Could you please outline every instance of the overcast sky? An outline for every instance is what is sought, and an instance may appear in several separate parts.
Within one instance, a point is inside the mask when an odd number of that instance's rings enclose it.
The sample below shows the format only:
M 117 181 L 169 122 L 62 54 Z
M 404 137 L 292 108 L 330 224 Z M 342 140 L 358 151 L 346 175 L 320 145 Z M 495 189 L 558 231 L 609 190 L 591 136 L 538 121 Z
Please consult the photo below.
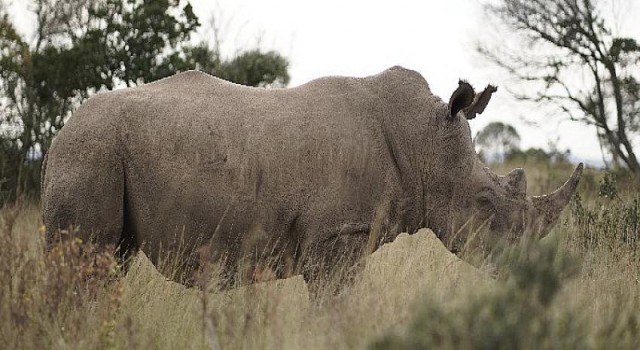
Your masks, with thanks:
M 483 114 L 471 122 L 473 134 L 491 121 L 499 120 L 513 124 L 519 131 L 522 138 L 522 147 L 546 147 L 549 141 L 557 141 L 560 149 L 570 149 L 574 158 L 600 164 L 602 156 L 593 129 L 557 118 L 550 118 L 527 104 L 514 101 L 505 89 L 513 82 L 481 58 L 474 50 L 475 44 L 487 29 L 482 9 L 477 0 L 420 1 L 411 0 L 378 1 L 372 0 L 334 0 L 312 1 L 288 0 L 191 0 L 195 12 L 204 24 L 200 34 L 204 37 L 211 36 L 210 20 L 215 14 L 216 24 L 224 52 L 230 55 L 239 50 L 259 47 L 278 51 L 290 59 L 291 86 L 297 86 L 318 77 L 330 75 L 366 76 L 377 73 L 394 65 L 400 65 L 420 72 L 427 80 L 433 92 L 446 101 L 456 87 L 459 78 L 466 79 L 480 91 L 488 83 L 498 84 L 499 90 Z M 640 17 L 640 5 L 638 1 L 622 0 L 623 7 L 610 7 L 615 15 L 624 13 L 623 20 L 616 29 L 622 34 L 640 38 L 640 24 L 633 21 Z M 28 31 L 32 20 L 23 10 L 26 0 L 14 0 L 13 11 L 21 30 Z M 521 115 L 538 122 L 538 126 L 531 126 L 522 121 Z

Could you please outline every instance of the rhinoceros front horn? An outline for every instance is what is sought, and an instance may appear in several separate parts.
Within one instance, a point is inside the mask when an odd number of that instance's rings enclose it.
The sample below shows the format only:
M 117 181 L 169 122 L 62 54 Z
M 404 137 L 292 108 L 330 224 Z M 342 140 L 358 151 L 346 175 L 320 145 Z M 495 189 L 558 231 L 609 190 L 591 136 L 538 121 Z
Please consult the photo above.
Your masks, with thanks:
M 559 188 L 550 194 L 539 196 L 534 196 L 531 198 L 533 207 L 535 212 L 534 224 L 533 231 L 543 236 L 549 232 L 559 217 L 564 207 L 568 204 L 576 189 L 580 179 L 583 169 L 583 165 L 581 162 L 576 168 L 570 178 Z

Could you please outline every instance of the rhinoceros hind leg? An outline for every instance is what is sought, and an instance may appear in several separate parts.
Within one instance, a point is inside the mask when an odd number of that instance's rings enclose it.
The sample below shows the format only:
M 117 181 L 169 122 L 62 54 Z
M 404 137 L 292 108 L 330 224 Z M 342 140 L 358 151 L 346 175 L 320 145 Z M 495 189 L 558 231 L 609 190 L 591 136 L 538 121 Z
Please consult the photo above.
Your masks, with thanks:
M 118 159 L 100 166 L 91 163 L 105 163 L 110 159 L 92 159 L 95 154 L 88 154 L 84 160 L 81 154 L 71 162 L 69 157 L 58 157 L 50 155 L 45 173 L 45 185 L 43 189 L 42 200 L 43 221 L 46 229 L 46 243 L 48 248 L 60 241 L 72 238 L 79 238 L 84 242 L 90 242 L 96 245 L 98 249 L 109 249 L 113 251 L 122 244 L 131 249 L 131 242 L 122 240 L 123 224 L 123 216 L 124 180 L 121 163 Z

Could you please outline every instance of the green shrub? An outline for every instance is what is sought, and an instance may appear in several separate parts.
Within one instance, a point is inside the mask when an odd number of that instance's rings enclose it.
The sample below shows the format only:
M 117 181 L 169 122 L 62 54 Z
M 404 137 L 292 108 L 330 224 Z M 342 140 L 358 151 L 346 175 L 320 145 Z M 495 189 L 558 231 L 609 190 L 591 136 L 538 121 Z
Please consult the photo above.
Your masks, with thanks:
M 559 254 L 557 242 L 528 242 L 520 246 L 504 248 L 495 261 L 502 281 L 495 289 L 486 290 L 456 305 L 444 306 L 429 300 L 424 301 L 410 324 L 403 332 L 389 334 L 375 342 L 370 348 L 375 349 L 506 349 L 583 348 L 587 346 L 588 330 L 579 317 L 569 310 L 557 313 L 551 308 L 552 302 L 560 290 L 564 279 L 574 276 L 578 271 L 575 258 L 565 254 Z

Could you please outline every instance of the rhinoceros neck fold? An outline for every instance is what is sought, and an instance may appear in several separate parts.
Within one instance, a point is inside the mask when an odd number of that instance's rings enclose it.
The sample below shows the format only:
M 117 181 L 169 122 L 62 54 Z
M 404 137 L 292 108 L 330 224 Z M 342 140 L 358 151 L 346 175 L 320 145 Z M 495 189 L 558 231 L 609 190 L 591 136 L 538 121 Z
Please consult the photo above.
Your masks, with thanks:
M 425 186 L 431 181 L 429 167 L 434 167 L 433 153 L 440 154 L 444 151 L 438 143 L 438 128 L 448 114 L 447 106 L 442 100 L 432 94 L 424 78 L 417 73 L 412 71 L 399 69 L 387 71 L 375 77 L 372 87 L 379 96 L 376 107 L 385 147 L 393 170 L 402 186 L 402 200 L 406 202 L 403 217 L 407 229 L 413 232 L 424 225 L 427 208 Z

